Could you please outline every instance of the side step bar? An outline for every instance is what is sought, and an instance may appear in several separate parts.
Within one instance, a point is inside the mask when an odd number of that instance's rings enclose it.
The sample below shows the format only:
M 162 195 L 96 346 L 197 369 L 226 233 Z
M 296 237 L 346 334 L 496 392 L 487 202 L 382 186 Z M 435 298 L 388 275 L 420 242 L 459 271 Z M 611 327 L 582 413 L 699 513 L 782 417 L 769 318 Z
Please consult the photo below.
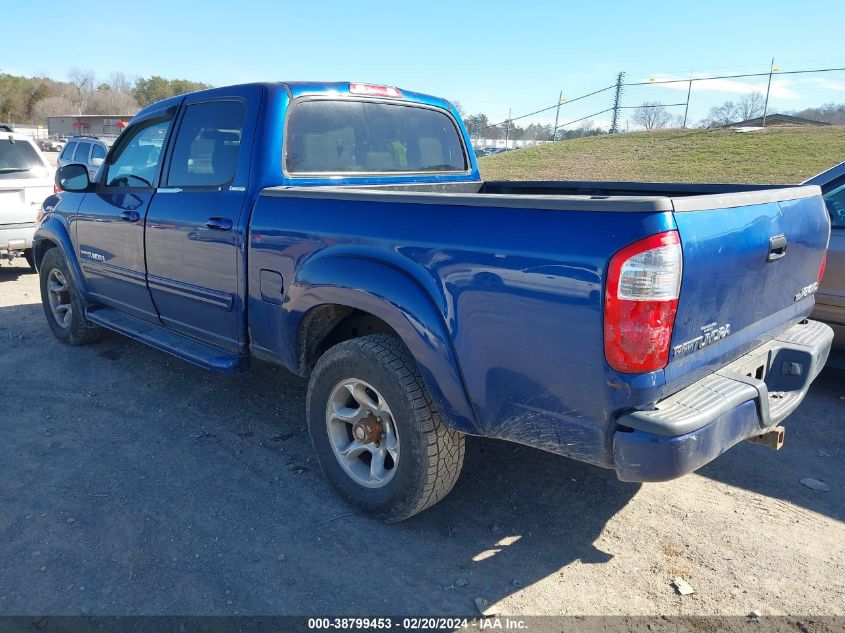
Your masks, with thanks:
M 113 308 L 100 306 L 86 309 L 86 316 L 91 322 L 143 343 L 205 369 L 223 373 L 232 373 L 244 370 L 249 365 L 248 357 L 230 352 L 176 333 L 161 326 L 147 322 L 125 314 Z

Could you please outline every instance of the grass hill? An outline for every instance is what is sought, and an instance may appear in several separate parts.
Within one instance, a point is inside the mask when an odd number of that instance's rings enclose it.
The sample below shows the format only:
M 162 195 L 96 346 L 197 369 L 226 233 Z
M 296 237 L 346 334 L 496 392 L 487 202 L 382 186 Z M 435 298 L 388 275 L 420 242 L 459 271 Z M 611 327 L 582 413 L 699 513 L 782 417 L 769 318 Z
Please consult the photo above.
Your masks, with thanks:
M 835 164 L 845 161 L 845 126 L 774 128 L 752 132 L 740 133 L 729 130 L 666 130 L 587 137 L 493 155 L 479 160 L 482 177 L 487 180 L 589 180 L 765 183 L 797 183 Z

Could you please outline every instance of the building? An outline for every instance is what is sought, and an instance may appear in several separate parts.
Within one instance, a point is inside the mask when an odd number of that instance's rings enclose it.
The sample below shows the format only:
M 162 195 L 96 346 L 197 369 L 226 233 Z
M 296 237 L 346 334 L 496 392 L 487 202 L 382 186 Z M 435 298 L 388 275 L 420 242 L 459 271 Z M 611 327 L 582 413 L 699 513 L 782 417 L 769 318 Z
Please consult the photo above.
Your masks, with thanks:
M 765 127 L 776 127 L 799 126 L 817 125 L 824 126 L 831 125 L 828 123 L 789 115 L 779 114 L 770 114 L 766 116 L 765 123 Z M 724 127 L 737 128 L 746 128 L 763 127 L 763 116 L 754 118 L 725 125 Z
M 70 136 L 84 134 L 100 136 L 117 136 L 131 119 L 131 115 L 66 115 L 47 117 L 47 131 L 50 136 Z

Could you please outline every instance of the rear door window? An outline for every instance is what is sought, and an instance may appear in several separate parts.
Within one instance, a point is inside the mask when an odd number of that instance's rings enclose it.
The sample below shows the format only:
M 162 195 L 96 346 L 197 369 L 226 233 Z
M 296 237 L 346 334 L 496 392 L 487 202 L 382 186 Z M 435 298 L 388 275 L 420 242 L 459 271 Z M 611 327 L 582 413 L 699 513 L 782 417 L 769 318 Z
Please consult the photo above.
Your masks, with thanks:
M 288 119 L 285 146 L 285 169 L 292 174 L 321 173 L 376 173 L 465 172 L 468 166 L 462 138 L 452 118 L 441 110 L 405 105 L 348 100 L 309 100 L 292 105 Z
M 79 143 L 74 156 L 74 161 L 78 163 L 87 163 L 91 145 L 90 143 Z
M 239 101 L 218 101 L 188 105 L 178 130 L 167 182 L 167 187 L 218 187 L 233 181 L 237 168 L 245 116 L 245 105 Z
M 64 148 L 60 156 L 61 160 L 72 160 L 77 144 L 76 142 L 69 142 Z

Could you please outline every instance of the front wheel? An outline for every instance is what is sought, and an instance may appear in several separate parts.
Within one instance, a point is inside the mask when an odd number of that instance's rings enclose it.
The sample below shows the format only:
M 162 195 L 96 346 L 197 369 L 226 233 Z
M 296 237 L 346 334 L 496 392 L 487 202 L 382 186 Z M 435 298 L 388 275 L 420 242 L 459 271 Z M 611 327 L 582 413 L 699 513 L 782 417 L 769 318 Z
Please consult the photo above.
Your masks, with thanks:
M 51 248 L 43 257 L 40 269 L 40 287 L 43 307 L 48 323 L 56 338 L 69 345 L 84 345 L 98 340 L 101 334 L 101 329 L 93 325 L 85 318 L 84 305 L 75 286 L 63 253 L 57 248 Z
M 393 523 L 406 519 L 437 503 L 453 488 L 460 474 L 464 455 L 464 436 L 446 427 L 432 404 L 415 363 L 409 352 L 396 337 L 385 335 L 372 335 L 343 342 L 331 348 L 320 358 L 310 378 L 307 399 L 307 418 L 310 436 L 322 469 L 329 481 L 346 501 L 380 520 Z

